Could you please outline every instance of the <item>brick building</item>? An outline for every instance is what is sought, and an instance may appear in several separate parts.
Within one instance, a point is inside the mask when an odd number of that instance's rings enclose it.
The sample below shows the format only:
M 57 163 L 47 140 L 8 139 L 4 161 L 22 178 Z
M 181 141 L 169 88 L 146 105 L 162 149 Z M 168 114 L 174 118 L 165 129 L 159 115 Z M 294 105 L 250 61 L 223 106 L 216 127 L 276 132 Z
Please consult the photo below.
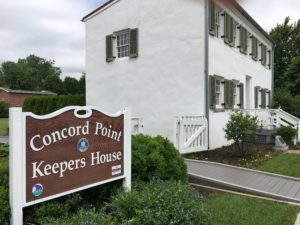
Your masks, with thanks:
M 55 93 L 47 91 L 40 91 L 42 92 L 34 91 L 18 90 L 14 90 L 7 88 L 0 87 L 0 101 L 2 101 L 7 103 L 11 106 L 9 107 L 22 107 L 24 103 L 26 97 L 33 96 L 43 96 L 56 95 Z

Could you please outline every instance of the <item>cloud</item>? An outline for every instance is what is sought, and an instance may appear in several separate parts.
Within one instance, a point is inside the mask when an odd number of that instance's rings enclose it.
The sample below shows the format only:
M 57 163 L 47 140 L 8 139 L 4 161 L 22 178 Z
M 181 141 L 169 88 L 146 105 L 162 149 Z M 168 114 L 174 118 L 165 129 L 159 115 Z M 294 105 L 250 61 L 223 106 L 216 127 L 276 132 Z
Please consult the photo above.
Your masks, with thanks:
M 248 1 L 250 0 L 241 0 L 240 3 L 251 16 L 268 32 L 278 24 L 282 24 L 287 16 L 291 16 L 291 22 L 297 22 L 300 18 L 300 4 L 299 0 L 276 0 L 268 1 L 254 0 Z
M 63 76 L 69 75 L 79 77 L 85 70 L 85 30 L 84 25 L 80 20 L 87 14 L 108 0 L 12 0 L 6 1 L 2 0 L 0 3 L 0 19 L 1 23 L 0 34 L 0 48 L 1 52 L 0 57 L 0 63 L 7 60 L 15 61 L 19 58 L 25 58 L 30 54 L 34 54 L 43 58 L 55 60 L 57 66 L 61 68 L 63 72 Z M 293 22 L 299 19 L 300 3 L 296 0 L 275 0 L 271 1 L 251 0 L 241 0 L 241 4 L 245 9 L 262 27 L 268 31 L 278 23 L 283 23 L 285 16 L 291 16 Z
M 0 62 L 10 60 L 15 61 L 19 58 L 25 58 L 30 54 L 34 54 L 38 56 L 56 61 L 56 66 L 61 67 L 63 71 L 63 76 L 69 75 L 79 77 L 85 70 L 85 33 L 84 24 L 79 20 L 84 16 L 94 9 L 101 5 L 103 1 L 91 0 L 86 1 L 62 0 L 10 0 L 10 1 L 0 1 L 0 19 L 1 23 L 0 36 L 0 47 L 1 51 L 0 58 Z

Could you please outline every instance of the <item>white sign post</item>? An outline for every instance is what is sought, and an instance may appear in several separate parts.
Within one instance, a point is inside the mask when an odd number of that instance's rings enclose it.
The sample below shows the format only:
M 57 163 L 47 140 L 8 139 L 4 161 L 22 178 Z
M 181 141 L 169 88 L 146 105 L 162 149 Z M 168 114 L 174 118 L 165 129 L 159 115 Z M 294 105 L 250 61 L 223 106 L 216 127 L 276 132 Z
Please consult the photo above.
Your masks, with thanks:
M 38 116 L 31 113 L 23 113 L 21 108 L 10 108 L 9 115 L 9 134 L 10 140 L 9 171 L 9 175 L 11 218 L 11 225 L 23 225 L 23 208 L 32 205 L 82 190 L 100 185 L 120 179 L 123 179 L 123 186 L 127 191 L 131 191 L 131 117 L 129 109 L 124 109 L 116 114 L 112 115 L 105 113 L 94 107 L 79 107 L 71 106 L 59 110 L 48 115 Z M 49 159 L 46 155 L 40 155 L 45 153 L 53 160 L 69 160 L 71 166 L 74 161 L 72 157 L 80 155 L 84 163 L 76 171 L 72 169 L 65 174 L 65 177 L 59 177 L 55 174 L 51 174 L 48 179 L 44 174 L 39 178 L 32 174 L 32 167 L 35 168 L 36 162 L 32 163 L 32 157 L 40 157 L 43 163 Z M 40 134 L 35 134 L 35 132 L 53 132 L 53 129 L 61 129 L 65 132 L 65 126 L 84 122 L 86 129 L 85 134 L 82 134 L 77 137 L 71 136 L 69 137 L 65 136 L 54 146 L 43 146 L 43 150 L 30 147 L 35 141 L 38 145 Z M 94 165 L 96 153 L 100 155 L 101 151 L 116 151 L 119 153 L 113 153 L 118 164 L 114 166 L 114 162 L 110 164 Z M 37 185 L 41 185 L 41 192 L 36 195 L 36 189 L 32 189 Z M 104 123 L 108 123 L 109 133 L 115 132 L 113 136 L 108 134 L 108 129 L 104 128 Z M 84 151 L 80 151 L 82 146 L 78 144 L 78 138 L 81 144 L 86 144 Z M 81 176 L 78 182 L 69 177 Z M 53 189 L 51 185 L 57 186 L 57 192 L 51 193 Z M 100 128 L 103 124 L 102 137 L 98 133 Z M 79 111 L 86 111 L 85 115 L 78 114 Z M 67 183 L 69 185 L 71 182 L 73 186 L 62 186 Z M 113 130 L 114 128 L 121 129 L 119 132 Z M 64 154 L 62 159 L 61 157 L 60 153 Z M 32 132 L 35 136 L 32 139 Z M 106 143 L 104 148 L 102 143 Z M 36 185 L 32 186 L 32 182 Z M 39 182 L 43 182 L 42 186 Z

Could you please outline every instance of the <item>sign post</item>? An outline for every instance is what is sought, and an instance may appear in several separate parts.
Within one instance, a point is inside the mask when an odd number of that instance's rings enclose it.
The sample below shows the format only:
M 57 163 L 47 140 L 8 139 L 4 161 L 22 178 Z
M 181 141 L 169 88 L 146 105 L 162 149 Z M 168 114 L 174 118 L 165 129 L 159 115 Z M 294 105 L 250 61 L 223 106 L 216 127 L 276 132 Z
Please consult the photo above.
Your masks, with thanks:
M 67 107 L 48 115 L 42 116 L 38 116 L 31 113 L 22 113 L 21 108 L 10 108 L 10 203 L 12 212 L 11 223 L 17 225 L 22 224 L 23 217 L 22 212 L 23 208 L 29 206 L 65 195 L 121 179 L 123 180 L 123 186 L 129 191 L 131 188 L 131 124 L 130 111 L 125 109 L 113 115 L 104 113 L 94 107 Z

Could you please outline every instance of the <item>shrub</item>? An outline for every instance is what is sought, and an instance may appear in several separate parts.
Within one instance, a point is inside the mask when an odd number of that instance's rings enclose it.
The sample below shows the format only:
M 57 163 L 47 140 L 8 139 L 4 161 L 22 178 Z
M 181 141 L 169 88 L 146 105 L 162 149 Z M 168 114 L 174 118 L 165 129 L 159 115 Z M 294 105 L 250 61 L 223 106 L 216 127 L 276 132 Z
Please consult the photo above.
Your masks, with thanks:
M 9 116 L 9 104 L 8 104 L 5 102 L 0 102 L 0 118 L 8 118 Z
M 293 141 L 297 134 L 297 130 L 289 126 L 284 126 L 277 129 L 277 134 L 281 136 L 287 144 L 292 145 L 293 145 Z
M 246 154 L 244 150 L 244 146 L 243 143 L 246 142 L 253 142 L 255 141 L 255 137 L 257 133 L 260 129 L 258 118 L 256 116 L 252 116 L 248 114 L 245 114 L 241 112 L 239 112 L 231 114 L 230 119 L 227 123 L 224 129 L 225 133 L 225 138 L 228 140 L 234 140 L 235 143 L 238 148 L 237 149 L 239 154 L 244 155 Z
M 144 181 L 148 181 L 154 178 L 164 180 L 172 179 L 185 182 L 187 179 L 187 171 L 184 159 L 175 148 L 171 142 L 167 139 L 160 136 L 154 137 L 147 136 L 143 135 L 137 135 L 132 137 L 132 175 L 133 179 Z
M 10 212 L 9 202 L 8 195 L 9 197 L 8 189 L 7 187 L 1 186 L 0 187 L 0 220 L 0 224 L 3 225 L 9 224 Z
M 7 157 L 9 154 L 9 148 L 8 144 L 0 144 L 0 157 Z
M 10 211 L 9 202 L 9 196 L 8 189 L 9 179 L 8 175 L 9 175 L 8 161 L 0 161 L 0 224 L 7 225 L 5 224 L 9 224 Z
M 103 213 L 96 212 L 94 208 L 93 210 L 87 210 L 89 211 L 81 210 L 76 214 L 72 216 L 67 217 L 58 219 L 51 222 L 49 223 L 52 225 L 65 225 L 67 221 L 67 224 L 70 225 L 81 225 L 85 224 L 90 225 L 116 225 L 116 224 L 110 216 Z
M 84 106 L 85 104 L 85 96 L 83 95 L 64 95 L 60 96 L 41 96 L 27 97 L 25 100 L 23 107 L 23 112 L 32 112 L 35 114 L 39 115 L 43 115 L 51 113 L 59 109 L 64 107 L 73 105 Z
M 152 181 L 149 183 L 141 184 L 130 192 L 119 192 L 105 208 L 106 213 L 107 212 L 116 220 L 117 224 L 148 225 L 172 224 L 175 225 L 187 224 L 204 225 L 210 225 L 210 214 L 203 200 L 194 189 L 185 184 L 174 181 Z

